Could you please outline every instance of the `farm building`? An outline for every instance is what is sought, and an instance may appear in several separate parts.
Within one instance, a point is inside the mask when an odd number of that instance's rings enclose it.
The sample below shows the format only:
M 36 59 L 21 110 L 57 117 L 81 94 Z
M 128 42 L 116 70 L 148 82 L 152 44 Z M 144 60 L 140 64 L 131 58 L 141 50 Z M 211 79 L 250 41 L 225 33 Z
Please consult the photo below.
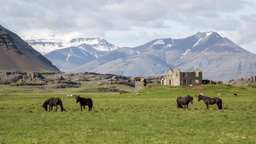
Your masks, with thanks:
M 161 84 L 164 85 L 178 86 L 181 85 L 198 85 L 202 84 L 202 71 L 198 69 L 196 71 L 182 72 L 177 68 L 173 70 L 171 68 L 167 71 L 167 75 L 162 78 L 161 80 Z
M 146 80 L 143 78 L 136 78 L 134 79 L 135 83 L 135 90 L 136 92 L 139 91 L 139 90 L 144 88 L 145 85 L 146 87 Z

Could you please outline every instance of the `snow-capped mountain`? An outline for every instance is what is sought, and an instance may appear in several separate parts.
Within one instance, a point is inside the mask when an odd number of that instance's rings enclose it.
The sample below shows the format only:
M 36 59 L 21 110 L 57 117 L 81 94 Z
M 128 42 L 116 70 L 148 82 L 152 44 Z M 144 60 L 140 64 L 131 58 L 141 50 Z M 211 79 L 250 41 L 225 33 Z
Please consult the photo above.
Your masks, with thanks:
M 86 44 L 91 46 L 95 49 L 99 51 L 109 51 L 117 49 L 118 47 L 113 45 L 113 44 L 108 43 L 106 40 L 98 38 L 99 37 L 85 38 L 76 38 L 64 37 L 53 35 L 45 35 L 47 36 L 42 36 L 36 37 L 38 36 L 32 37 L 28 37 L 24 38 L 27 43 L 35 49 L 41 53 L 44 54 L 48 53 L 52 51 L 69 47 L 80 47 L 80 45 Z
M 102 73 L 109 73 L 130 76 L 150 76 L 154 75 L 165 74 L 169 68 L 178 68 L 182 71 L 187 71 L 199 69 L 203 70 L 203 78 L 206 79 L 226 81 L 232 79 L 247 77 L 249 77 L 256 74 L 256 55 L 245 50 L 238 46 L 228 39 L 221 37 L 218 33 L 212 32 L 204 32 L 202 33 L 198 33 L 183 39 L 173 39 L 169 38 L 163 39 L 157 39 L 140 46 L 133 48 L 119 49 L 107 52 L 106 54 L 101 57 L 69 71 L 67 72 L 75 72 L 88 71 Z
M 163 38 L 165 39 L 157 39 L 133 48 L 118 48 L 111 44 L 108 44 L 106 41 L 95 38 L 80 38 L 71 40 L 66 44 L 66 48 L 58 49 L 44 55 L 54 63 L 61 71 L 68 72 L 87 72 L 108 73 L 129 76 L 149 76 L 165 74 L 169 68 L 178 68 L 182 71 L 189 71 L 198 69 L 202 70 L 204 79 L 227 81 L 227 80 L 248 77 L 256 74 L 256 55 L 245 50 L 238 46 L 228 39 L 221 37 L 218 33 L 212 32 L 200 32 L 196 34 L 182 39 Z M 65 44 L 61 43 L 62 47 Z

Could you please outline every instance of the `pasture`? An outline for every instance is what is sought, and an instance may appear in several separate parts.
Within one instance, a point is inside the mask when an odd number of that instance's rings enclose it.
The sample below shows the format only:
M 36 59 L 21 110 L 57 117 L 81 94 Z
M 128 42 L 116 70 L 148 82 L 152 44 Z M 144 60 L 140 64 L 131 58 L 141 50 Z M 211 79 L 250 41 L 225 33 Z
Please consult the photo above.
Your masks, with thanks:
M 147 88 L 140 91 L 138 96 L 135 92 L 131 93 L 122 94 L 110 92 L 106 93 L 94 91 L 95 92 L 86 92 L 85 87 L 78 89 L 44 89 L 21 87 L 13 87 L 0 85 L 0 143 L 102 143 L 168 143 L 207 143 L 211 144 L 222 143 L 256 143 L 256 89 L 249 87 L 239 87 L 220 85 L 213 85 L 197 86 L 191 87 L 187 86 L 175 87 L 163 86 L 155 84 L 147 86 Z M 58 97 L 62 99 L 64 107 L 67 111 L 60 112 L 60 109 L 55 113 L 55 106 L 51 112 L 46 112 L 42 107 L 43 102 L 50 97 Z M 223 109 L 219 111 L 216 105 L 210 105 L 208 111 L 203 101 L 198 102 L 195 96 L 200 93 L 212 97 L 220 97 L 223 101 Z M 93 109 L 89 112 L 86 106 L 86 110 L 80 111 L 80 106 L 76 101 L 75 97 L 67 97 L 67 94 L 80 95 L 83 97 L 90 97 L 93 101 Z M 185 110 L 177 108 L 176 99 L 179 95 L 183 97 L 189 95 L 194 97 L 193 103 Z M 132 88 L 122 86 L 123 89 L 132 91 Z M 238 96 L 233 96 L 235 92 Z

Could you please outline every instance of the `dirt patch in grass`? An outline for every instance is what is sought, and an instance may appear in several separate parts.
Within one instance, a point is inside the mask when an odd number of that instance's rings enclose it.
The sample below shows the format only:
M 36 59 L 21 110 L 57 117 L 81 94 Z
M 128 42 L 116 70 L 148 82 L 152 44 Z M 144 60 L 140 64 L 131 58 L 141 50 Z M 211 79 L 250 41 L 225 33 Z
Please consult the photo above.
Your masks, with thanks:
M 193 89 L 198 90 L 203 90 L 205 88 L 202 86 L 194 86 Z
M 202 86 L 194 86 L 190 88 L 185 89 L 187 90 L 185 91 L 190 91 L 199 90 L 203 90 L 205 88 Z
M 186 91 L 195 91 L 192 89 L 186 89 Z
M 222 91 L 216 89 L 212 90 L 217 93 L 221 93 Z

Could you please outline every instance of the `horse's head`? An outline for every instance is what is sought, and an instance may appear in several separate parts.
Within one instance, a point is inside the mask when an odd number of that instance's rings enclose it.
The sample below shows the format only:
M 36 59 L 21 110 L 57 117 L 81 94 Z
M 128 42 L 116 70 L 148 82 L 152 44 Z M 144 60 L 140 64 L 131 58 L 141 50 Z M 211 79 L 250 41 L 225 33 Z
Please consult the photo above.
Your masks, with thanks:
M 80 98 L 81 98 L 79 94 L 77 97 L 76 95 L 76 102 L 77 104 L 79 100 L 80 102 Z
M 47 103 L 45 101 L 42 106 L 45 110 L 46 112 L 47 110 Z
M 188 99 L 191 104 L 193 104 L 193 97 L 189 95 L 188 94 Z
M 202 95 L 198 95 L 198 100 L 199 102 L 202 98 Z

